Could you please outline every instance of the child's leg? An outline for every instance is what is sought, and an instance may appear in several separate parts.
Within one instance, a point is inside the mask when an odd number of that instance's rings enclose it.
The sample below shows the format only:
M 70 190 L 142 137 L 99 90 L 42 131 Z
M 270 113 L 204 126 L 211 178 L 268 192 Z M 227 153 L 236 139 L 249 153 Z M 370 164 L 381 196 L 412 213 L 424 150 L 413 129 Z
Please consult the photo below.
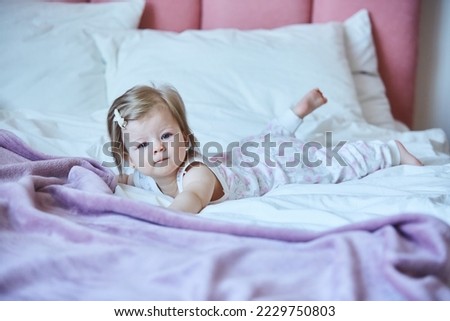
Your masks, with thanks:
M 417 165 L 421 163 L 413 156 L 400 144 L 396 141 L 391 141 L 387 143 L 379 141 L 372 141 L 368 142 L 360 141 L 350 143 L 348 142 L 339 147 L 327 148 L 323 147 L 315 150 L 309 150 L 307 157 L 303 159 L 303 166 L 299 169 L 297 183 L 337 183 L 349 180 L 361 178 L 378 170 L 402 164 L 412 164 Z M 415 159 L 418 163 L 412 160 Z
M 293 108 L 288 110 L 284 113 L 271 122 L 268 127 L 264 132 L 268 131 L 274 134 L 278 133 L 291 136 L 293 135 L 302 122 L 304 117 L 327 102 L 327 99 L 323 95 L 319 89 L 313 89 L 304 96 Z
M 400 154 L 400 164 L 411 165 L 419 166 L 423 166 L 423 163 L 420 161 L 405 148 L 403 144 L 398 141 L 395 141 L 399 150 Z
M 308 115 L 316 109 L 328 102 L 327 99 L 318 88 L 316 88 L 307 93 L 298 103 L 294 106 L 293 111 L 298 117 L 303 118 Z

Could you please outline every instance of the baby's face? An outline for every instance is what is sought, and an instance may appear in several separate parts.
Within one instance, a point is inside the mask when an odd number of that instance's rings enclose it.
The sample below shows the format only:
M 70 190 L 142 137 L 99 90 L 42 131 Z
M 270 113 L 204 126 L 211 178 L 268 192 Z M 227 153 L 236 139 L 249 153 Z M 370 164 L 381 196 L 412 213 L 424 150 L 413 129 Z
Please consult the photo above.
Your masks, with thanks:
M 186 159 L 187 153 L 186 148 L 188 144 L 184 137 L 178 124 L 167 109 L 160 108 L 149 113 L 141 119 L 133 121 L 129 121 L 123 132 L 125 145 L 128 151 L 129 159 L 130 163 L 143 174 L 150 176 L 155 179 L 162 178 L 176 177 L 178 169 Z

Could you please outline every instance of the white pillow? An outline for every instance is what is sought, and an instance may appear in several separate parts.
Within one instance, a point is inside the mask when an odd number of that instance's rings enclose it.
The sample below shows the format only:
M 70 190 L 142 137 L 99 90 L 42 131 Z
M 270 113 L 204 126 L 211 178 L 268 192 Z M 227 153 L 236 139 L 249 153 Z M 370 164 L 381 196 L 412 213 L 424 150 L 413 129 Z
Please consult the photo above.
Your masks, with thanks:
M 104 76 L 104 67 L 92 38 L 87 35 L 83 29 L 87 27 L 109 28 L 123 30 L 137 27 L 144 7 L 144 0 L 127 1 L 97 4 L 79 4 L 38 2 L 22 3 L 2 3 L 0 7 L 0 108 L 12 109 L 21 108 L 32 108 L 44 111 L 55 111 L 73 113 L 78 113 L 106 107 L 106 90 Z
M 344 22 L 347 53 L 349 62 L 353 75 L 359 102 L 361 106 L 364 118 L 370 123 L 385 128 L 392 129 L 396 128 L 395 122 L 391 112 L 391 107 L 386 95 L 385 87 L 378 70 L 378 63 L 372 35 L 371 21 L 367 9 L 362 9 Z
M 315 87 L 320 87 L 329 99 L 329 103 L 325 108 L 317 110 L 312 118 L 305 118 L 315 123 L 330 121 L 364 121 L 362 116 L 346 54 L 343 25 L 338 23 L 290 26 L 271 30 L 256 30 L 244 31 L 225 29 L 203 31 L 193 30 L 177 33 L 147 30 L 113 33 L 98 32 L 93 34 L 107 67 L 106 72 L 109 103 L 130 88 L 139 84 L 156 84 L 169 83 L 177 88 L 185 101 L 192 126 L 197 135 L 209 140 L 222 142 L 236 139 L 245 134 L 252 134 L 256 128 L 260 129 L 265 122 L 289 108 L 308 91 Z

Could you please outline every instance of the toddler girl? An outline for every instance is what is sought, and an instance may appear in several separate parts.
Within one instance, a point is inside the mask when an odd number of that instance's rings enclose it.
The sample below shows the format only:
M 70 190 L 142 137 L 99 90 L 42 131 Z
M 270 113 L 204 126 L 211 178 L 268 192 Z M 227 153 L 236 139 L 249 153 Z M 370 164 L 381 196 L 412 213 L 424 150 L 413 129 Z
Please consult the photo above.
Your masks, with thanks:
M 263 195 L 277 186 L 294 183 L 335 183 L 363 177 L 380 169 L 401 164 L 422 165 L 399 141 L 390 141 L 386 143 L 379 141 L 345 143 L 341 146 L 325 147 L 313 142 L 306 143 L 296 138 L 294 134 L 304 117 L 328 101 L 319 89 L 311 90 L 291 109 L 271 122 L 261 134 L 242 140 L 235 148 L 212 157 L 204 157 L 199 151 L 196 140 L 187 122 L 184 104 L 178 92 L 172 87 L 157 88 L 146 86 L 138 86 L 129 90 L 115 100 L 108 113 L 108 129 L 111 141 L 118 145 L 120 152 L 112 153 L 119 170 L 119 182 L 132 185 L 173 197 L 174 199 L 169 208 L 186 212 L 197 213 L 210 203 L 220 202 L 226 199 L 236 199 Z M 130 175 L 123 174 L 123 168 L 129 165 L 134 168 L 134 173 Z

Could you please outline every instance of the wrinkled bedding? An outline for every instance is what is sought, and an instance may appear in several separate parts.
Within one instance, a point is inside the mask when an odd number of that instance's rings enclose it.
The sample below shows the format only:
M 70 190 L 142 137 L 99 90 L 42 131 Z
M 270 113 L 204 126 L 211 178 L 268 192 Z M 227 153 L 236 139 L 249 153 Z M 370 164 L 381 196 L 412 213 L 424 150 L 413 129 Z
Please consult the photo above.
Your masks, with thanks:
M 299 229 L 228 223 L 169 211 L 140 201 L 123 198 L 113 194 L 115 182 L 113 173 L 102 167 L 93 159 L 52 157 L 33 150 L 10 132 L 2 130 L 0 134 L 0 205 L 0 299 L 6 300 L 255 300 L 450 300 L 450 226 L 436 218 L 412 213 L 383 217 L 320 232 Z

